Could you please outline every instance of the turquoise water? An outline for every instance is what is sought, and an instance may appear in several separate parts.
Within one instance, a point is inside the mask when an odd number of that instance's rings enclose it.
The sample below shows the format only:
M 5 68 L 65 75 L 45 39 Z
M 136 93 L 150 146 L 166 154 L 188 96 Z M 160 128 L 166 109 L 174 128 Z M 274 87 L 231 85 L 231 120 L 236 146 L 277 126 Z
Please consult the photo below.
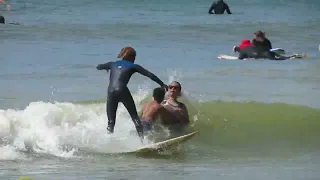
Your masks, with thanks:
M 20 26 L 0 25 L 0 60 L 2 64 L 0 70 L 0 175 L 6 179 L 16 179 L 20 176 L 26 175 L 40 179 L 143 179 L 149 178 L 188 179 L 317 179 L 319 163 L 320 93 L 319 52 L 320 36 L 320 3 L 316 1 L 281 0 L 261 1 L 245 0 L 241 1 L 227 0 L 234 15 L 211 16 L 207 14 L 211 1 L 91 1 L 43 1 L 33 0 L 28 2 L 12 1 L 12 10 L 7 12 L 3 6 L 0 12 L 8 22 L 20 22 Z M 137 51 L 137 62 L 155 73 L 166 83 L 176 79 L 182 83 L 184 94 L 183 101 L 188 104 L 192 121 L 192 129 L 200 130 L 200 134 L 183 147 L 177 154 L 165 156 L 141 157 L 109 154 L 126 149 L 133 149 L 141 146 L 139 140 L 131 133 L 134 129 L 126 110 L 120 105 L 115 135 L 111 136 L 106 134 L 105 98 L 108 81 L 108 73 L 95 70 L 97 64 L 115 59 L 122 47 L 131 44 Z M 288 54 L 297 53 L 306 53 L 310 56 L 304 60 L 296 60 L 279 62 L 262 60 L 254 61 L 223 61 L 216 58 L 220 54 L 232 54 L 232 46 L 237 45 L 244 38 L 252 38 L 253 32 L 259 29 L 264 30 L 274 46 L 284 48 Z M 150 98 L 150 91 L 158 85 L 138 74 L 133 76 L 129 86 L 139 109 L 143 101 Z

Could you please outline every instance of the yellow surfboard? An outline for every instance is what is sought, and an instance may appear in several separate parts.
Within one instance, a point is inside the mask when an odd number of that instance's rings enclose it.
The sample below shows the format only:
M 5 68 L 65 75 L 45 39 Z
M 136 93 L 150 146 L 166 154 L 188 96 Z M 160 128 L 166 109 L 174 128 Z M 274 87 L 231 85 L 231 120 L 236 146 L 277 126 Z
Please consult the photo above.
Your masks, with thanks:
M 197 131 L 181 136 L 167 140 L 159 142 L 149 145 L 139 148 L 138 149 L 131 152 L 126 152 L 129 153 L 144 153 L 153 152 L 169 148 L 173 146 L 176 146 L 180 144 L 185 142 L 190 139 L 196 134 L 199 132 Z

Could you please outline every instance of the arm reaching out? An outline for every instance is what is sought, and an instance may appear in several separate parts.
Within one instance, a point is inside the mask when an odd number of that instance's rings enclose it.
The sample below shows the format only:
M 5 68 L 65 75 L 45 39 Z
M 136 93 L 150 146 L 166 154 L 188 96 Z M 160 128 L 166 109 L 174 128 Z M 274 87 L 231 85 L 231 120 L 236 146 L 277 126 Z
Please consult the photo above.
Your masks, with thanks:
M 112 62 L 109 62 L 104 64 L 100 64 L 96 67 L 97 69 L 98 70 L 108 70 L 106 71 L 110 70 Z
M 145 76 L 150 78 L 152 80 L 157 83 L 162 87 L 164 87 L 167 91 L 167 85 L 166 85 L 155 75 L 147 70 L 141 66 L 140 65 L 136 65 L 136 71 L 141 74 Z

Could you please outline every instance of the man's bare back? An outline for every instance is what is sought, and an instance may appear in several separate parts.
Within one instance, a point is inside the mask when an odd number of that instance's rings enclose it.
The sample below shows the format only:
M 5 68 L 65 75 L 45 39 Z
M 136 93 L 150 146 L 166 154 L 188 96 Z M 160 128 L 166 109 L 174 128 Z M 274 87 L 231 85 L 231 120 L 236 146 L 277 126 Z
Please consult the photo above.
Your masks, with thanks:
M 164 108 L 161 104 L 161 103 L 164 99 L 165 94 L 165 90 L 161 88 L 155 88 L 153 91 L 153 100 L 150 102 L 145 103 L 143 107 L 142 112 L 140 119 L 145 131 L 147 131 L 152 130 L 152 129 L 154 122 L 158 117 L 158 116 L 162 114 L 165 109 Z
M 160 116 L 161 111 L 165 110 L 164 109 L 162 105 L 155 101 L 153 101 L 145 103 L 143 108 L 142 113 L 141 119 L 144 121 L 151 123 L 153 123 L 156 118 L 157 118 L 159 114 Z

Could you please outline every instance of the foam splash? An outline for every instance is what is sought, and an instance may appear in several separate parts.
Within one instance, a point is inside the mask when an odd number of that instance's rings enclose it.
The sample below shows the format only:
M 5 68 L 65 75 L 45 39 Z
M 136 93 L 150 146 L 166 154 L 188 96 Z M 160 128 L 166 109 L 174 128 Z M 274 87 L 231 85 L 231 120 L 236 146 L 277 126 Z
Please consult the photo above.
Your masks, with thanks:
M 38 153 L 44 153 L 61 157 L 73 157 L 79 149 L 92 152 L 101 152 L 108 153 L 132 150 L 141 146 L 140 140 L 136 134 L 136 131 L 128 113 L 120 102 L 117 114 L 115 133 L 111 135 L 107 134 L 106 128 L 107 122 L 107 118 L 105 110 L 105 103 L 99 104 L 90 104 L 84 105 L 65 102 L 64 103 L 58 102 L 53 103 L 52 102 L 31 102 L 24 110 L 16 110 L 10 109 L 4 110 L 0 110 L 0 152 L 7 152 L 5 153 L 0 153 L 0 159 L 10 159 L 23 158 L 23 152 L 28 151 L 32 151 Z M 133 97 L 137 103 L 149 94 L 144 91 Z
M 0 160 L 13 160 L 22 159 L 26 159 L 26 157 L 21 153 L 17 151 L 14 147 L 9 145 L 4 145 L 6 146 L 0 146 Z
M 40 102 L 31 102 L 25 109 L 19 110 L 10 109 L 0 110 L 0 159 L 21 159 L 25 157 L 25 152 L 31 151 L 37 153 L 42 153 L 62 157 L 76 157 L 78 151 L 84 151 L 105 153 L 109 153 L 130 151 L 141 147 L 141 142 L 137 135 L 136 130 L 127 111 L 120 102 L 118 109 L 114 135 L 107 134 L 106 128 L 107 126 L 106 103 L 88 104 L 78 104 L 67 102 Z M 149 95 L 152 90 L 142 84 L 137 88 L 137 92 L 133 96 L 138 111 L 140 111 L 140 103 Z M 173 80 L 178 73 L 177 71 L 172 71 L 170 78 Z M 145 143 L 153 143 L 146 140 Z

